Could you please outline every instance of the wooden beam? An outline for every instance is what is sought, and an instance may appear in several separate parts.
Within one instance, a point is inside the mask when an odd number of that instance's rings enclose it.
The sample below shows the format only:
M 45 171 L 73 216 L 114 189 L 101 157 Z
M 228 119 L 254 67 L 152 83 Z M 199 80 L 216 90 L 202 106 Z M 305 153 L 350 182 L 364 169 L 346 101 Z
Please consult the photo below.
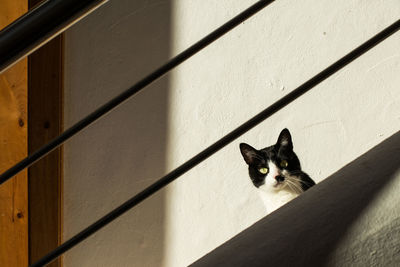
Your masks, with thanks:
M 29 153 L 31 153 L 61 133 L 62 129 L 63 77 L 63 37 L 59 36 L 38 50 L 29 57 L 29 104 L 28 108 L 29 120 Z M 56 247 L 61 243 L 62 225 L 62 153 L 61 149 L 57 149 L 34 165 L 29 170 L 29 260 L 31 264 Z M 52 267 L 61 266 L 61 259 L 47 265 Z M 31 1 L 29 5 L 35 5 L 38 1 Z
M 0 172 L 3 172 L 17 162 L 27 156 L 27 61 L 23 60 L 0 75 Z M 27 172 L 23 171 L 11 180 L 0 186 L 0 266 L 27 266 L 28 262 L 28 224 L 27 181 Z M 26 0 L 2 0 L 0 3 L 0 30 L 27 11 L 28 5 Z
M 31 153 L 61 133 L 62 129 L 62 101 L 63 97 L 62 82 L 63 75 L 62 70 L 62 61 L 63 39 L 61 36 L 54 39 L 29 57 L 29 104 L 28 108 L 29 120 L 29 153 Z M 29 243 L 29 256 L 31 264 L 59 245 L 61 241 L 62 225 L 62 153 L 61 149 L 57 149 L 31 167 L 29 169 L 29 210 L 30 214 L 29 227 L 30 236 Z M 59 259 L 48 266 L 61 266 L 61 261 Z
M 38 50 L 29 57 L 28 69 L 29 77 L 29 102 L 28 106 L 29 122 L 29 130 L 28 134 L 29 142 L 29 153 L 31 153 L 58 135 L 62 132 L 63 118 L 63 37 L 59 36 Z M 29 169 L 29 260 L 31 264 L 56 247 L 61 243 L 62 225 L 62 149 L 57 149 L 31 167 Z M 47 265 L 52 267 L 61 266 L 61 259 Z M 41 1 L 35 0 L 29 0 L 30 8 Z

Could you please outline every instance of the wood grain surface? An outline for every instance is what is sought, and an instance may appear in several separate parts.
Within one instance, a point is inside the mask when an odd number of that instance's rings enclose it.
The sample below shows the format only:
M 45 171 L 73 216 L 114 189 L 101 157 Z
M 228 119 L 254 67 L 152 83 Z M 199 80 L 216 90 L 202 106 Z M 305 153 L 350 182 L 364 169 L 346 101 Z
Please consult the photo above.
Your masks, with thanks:
M 33 152 L 60 134 L 62 129 L 62 37 L 57 37 L 38 50 L 29 57 L 29 105 L 28 109 L 29 119 L 29 154 Z M 59 245 L 61 241 L 62 221 L 62 153 L 61 149 L 57 149 L 45 157 L 29 168 L 29 230 L 30 234 L 29 245 L 29 256 L 31 264 Z M 58 260 L 48 265 L 52 267 L 60 266 L 61 262 L 59 258 Z
M 29 88 L 28 125 L 29 154 L 33 152 L 57 136 L 62 132 L 63 116 L 63 37 L 60 35 L 30 55 L 28 59 L 28 84 Z M 62 225 L 62 149 L 57 149 L 29 168 L 29 182 L 28 186 L 29 192 L 29 263 L 34 262 L 55 248 L 61 243 Z M 60 258 L 47 266 L 54 267 L 60 267 L 62 263 Z M 41 0 L 29 0 L 29 9 L 38 4 Z
M 17 162 L 27 156 L 27 60 L 23 60 L 0 75 L 0 172 L 3 172 Z M 12 179 L 0 186 L 0 266 L 11 266 L 16 267 L 28 265 L 28 211 L 27 172 L 23 171 Z M 27 11 L 28 5 L 27 0 L 2 0 L 0 3 L 0 28 L 3 28 Z

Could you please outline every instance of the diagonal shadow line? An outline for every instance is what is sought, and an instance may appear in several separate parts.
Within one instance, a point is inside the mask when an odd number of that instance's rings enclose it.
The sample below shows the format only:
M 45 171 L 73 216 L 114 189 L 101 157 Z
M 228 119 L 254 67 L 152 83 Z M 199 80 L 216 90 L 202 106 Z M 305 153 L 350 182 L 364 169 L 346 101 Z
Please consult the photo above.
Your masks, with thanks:
M 351 226 L 360 216 L 363 212 L 376 198 L 378 194 L 398 173 L 400 169 L 400 131 L 372 149 L 286 205 L 264 218 L 191 265 L 192 267 L 217 266 L 324 266 Z

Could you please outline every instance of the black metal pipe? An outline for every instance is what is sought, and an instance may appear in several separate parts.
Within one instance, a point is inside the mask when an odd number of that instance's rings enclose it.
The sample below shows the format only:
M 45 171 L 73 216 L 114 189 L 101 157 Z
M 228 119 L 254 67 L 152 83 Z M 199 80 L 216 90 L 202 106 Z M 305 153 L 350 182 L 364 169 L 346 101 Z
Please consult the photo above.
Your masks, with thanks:
M 46 155 L 61 145 L 67 140 L 122 103 L 145 87 L 153 82 L 213 42 L 250 17 L 274 1 L 275 0 L 261 0 L 256 3 L 232 19 L 227 22 L 211 33 L 184 51 L 173 58 L 165 64 L 154 71 L 138 82 L 130 88 L 100 107 L 90 114 L 72 126 L 57 137 L 21 161 L 16 164 L 0 175 L 0 185 L 24 169 L 30 166 L 38 160 Z
M 16 62 L 29 54 L 63 31 L 96 8 L 109 0 L 47 0 L 42 3 L 0 31 L 0 73 L 7 68 Z
M 43 266 L 49 263 L 99 230 L 161 189 L 206 159 L 269 117 L 338 71 L 396 32 L 400 29 L 400 19 L 394 23 L 325 69 L 261 112 L 216 142 L 189 160 L 142 191 L 83 230 L 46 255 L 38 261 L 31 265 L 31 267 Z

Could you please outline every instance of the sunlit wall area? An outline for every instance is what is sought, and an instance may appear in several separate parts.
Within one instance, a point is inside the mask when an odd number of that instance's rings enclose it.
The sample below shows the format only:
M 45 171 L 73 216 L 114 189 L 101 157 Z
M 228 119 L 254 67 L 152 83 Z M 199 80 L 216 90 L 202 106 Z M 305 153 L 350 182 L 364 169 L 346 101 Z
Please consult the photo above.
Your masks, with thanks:
M 199 260 L 191 266 L 196 267 L 217 266 L 221 267 L 270 266 L 327 266 L 331 267 L 344 266 L 397 266 L 400 259 L 399 249 L 400 245 L 400 216 L 398 191 L 400 190 L 400 160 L 397 156 L 400 150 L 400 131 L 399 131 L 333 174 L 310 190 L 256 223 Z
M 198 166 L 168 188 L 167 237 L 168 243 L 166 255 L 168 266 L 185 266 L 250 225 L 266 214 L 262 203 L 247 174 L 247 168 L 239 150 L 239 142 L 246 142 L 257 148 L 263 148 L 275 143 L 280 131 L 286 127 L 291 131 L 295 149 L 306 172 L 318 182 L 336 171 L 400 129 L 400 75 L 399 34 L 393 36 L 258 126 Z M 400 3 L 396 1 L 279 1 L 275 2 L 178 68 L 172 74 L 169 118 L 170 130 L 168 146 L 168 166 L 177 166 L 273 103 L 395 21 L 400 17 Z M 256 1 L 174 1 L 173 16 L 173 54 L 177 53 Z

